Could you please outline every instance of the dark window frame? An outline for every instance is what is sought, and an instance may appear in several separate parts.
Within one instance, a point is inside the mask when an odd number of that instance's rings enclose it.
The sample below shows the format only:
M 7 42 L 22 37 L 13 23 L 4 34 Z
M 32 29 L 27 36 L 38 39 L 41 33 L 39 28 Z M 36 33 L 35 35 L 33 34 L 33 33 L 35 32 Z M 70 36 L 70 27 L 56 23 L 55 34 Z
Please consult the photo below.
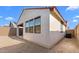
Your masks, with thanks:
M 41 16 L 39 16 L 32 19 L 31 19 L 25 22 L 25 31 L 26 33 L 41 33 Z M 35 21 L 38 20 L 40 18 L 40 24 L 39 25 L 35 25 Z M 35 31 L 37 28 L 35 29 L 36 26 L 40 26 L 40 29 L 39 29 L 40 31 Z M 30 23 L 31 21 L 34 21 L 34 25 L 33 26 L 30 26 Z M 30 28 L 33 27 L 33 32 L 30 32 Z M 28 23 L 29 22 L 29 27 L 26 26 L 26 23 Z M 26 31 L 26 28 L 27 28 L 27 31 Z M 39 28 L 39 27 L 38 27 Z

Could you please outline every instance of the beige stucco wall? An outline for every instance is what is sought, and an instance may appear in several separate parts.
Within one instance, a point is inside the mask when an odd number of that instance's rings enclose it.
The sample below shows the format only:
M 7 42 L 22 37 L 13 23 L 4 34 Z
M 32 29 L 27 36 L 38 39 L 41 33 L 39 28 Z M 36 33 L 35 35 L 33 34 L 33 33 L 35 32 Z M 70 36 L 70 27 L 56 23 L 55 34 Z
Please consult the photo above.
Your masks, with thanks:
M 0 27 L 0 36 L 8 36 L 10 28 L 8 27 Z
M 61 26 L 60 28 L 61 24 L 55 17 L 53 17 L 50 13 L 50 20 L 48 21 L 50 21 L 49 25 L 50 23 L 49 28 L 50 26 L 50 31 L 61 31 Z
M 16 29 L 15 28 L 7 27 L 0 27 L 0 36 L 16 36 Z
M 57 21 L 57 19 L 50 17 L 50 13 L 49 9 L 41 9 L 43 10 L 37 9 L 33 9 L 35 10 L 24 10 L 24 11 L 21 17 L 19 22 L 17 23 L 19 24 L 23 23 L 23 38 L 27 40 L 31 41 L 40 45 L 44 47 L 51 48 L 51 46 L 58 42 L 64 35 L 63 33 L 60 33 L 60 23 L 61 22 Z M 26 21 L 33 18 L 38 17 L 36 16 L 41 16 L 41 33 L 40 34 L 32 33 L 26 33 L 25 30 L 25 21 Z M 53 21 L 54 19 L 54 23 Z M 51 21 L 50 20 L 51 18 Z M 50 24 L 51 23 L 51 26 Z M 51 31 L 52 31 L 52 32 L 51 33 Z
M 79 25 L 77 25 L 77 26 L 74 31 L 75 31 L 75 36 L 79 41 Z
M 67 31 L 66 30 L 66 26 L 64 24 L 63 26 L 63 32 Z
M 43 9 L 45 10 L 27 10 L 23 11 L 25 12 L 23 15 L 24 19 L 26 19 L 24 22 L 24 27 L 23 38 L 25 39 L 33 42 L 45 47 L 49 47 L 48 46 L 49 37 L 48 39 L 49 30 L 48 32 L 49 28 L 49 10 L 47 9 Z M 25 30 L 25 21 L 26 21 L 33 18 L 38 17 L 36 16 L 41 16 L 41 33 L 40 34 L 30 33 L 26 33 Z
M 76 39 L 76 29 L 74 29 L 74 36 Z
M 76 39 L 77 37 L 77 28 L 74 29 L 74 35 Z
M 64 24 L 60 24 L 62 23 L 55 18 L 55 17 L 50 14 L 50 23 L 48 24 L 50 24 L 49 28 L 50 26 L 50 30 L 49 34 L 50 32 L 49 36 L 50 40 L 49 41 L 50 44 L 48 45 L 51 47 L 64 37 L 65 33 L 65 26 L 63 25 Z M 64 32 L 61 32 L 61 25 L 62 25 L 64 26 L 63 27 L 63 30 Z

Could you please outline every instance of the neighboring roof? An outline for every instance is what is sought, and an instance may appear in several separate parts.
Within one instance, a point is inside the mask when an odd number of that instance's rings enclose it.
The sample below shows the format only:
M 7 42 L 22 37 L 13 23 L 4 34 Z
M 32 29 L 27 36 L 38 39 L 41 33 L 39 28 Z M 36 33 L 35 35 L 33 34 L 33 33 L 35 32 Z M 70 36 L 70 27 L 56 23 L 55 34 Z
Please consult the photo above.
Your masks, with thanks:
M 61 16 L 57 16 L 60 17 L 60 22 L 61 20 L 66 27 L 67 25 L 67 23 L 61 15 L 55 6 L 50 6 L 52 7 L 47 7 L 35 8 L 27 8 L 23 9 L 22 13 L 21 14 L 17 23 L 18 23 L 22 14 L 24 10 L 30 10 L 39 9 L 43 10 L 41 9 L 50 9 L 50 11 L 54 9 L 56 10 L 56 12 Z
M 17 28 L 17 26 L 15 22 L 10 22 L 10 25 L 8 26 L 15 28 Z

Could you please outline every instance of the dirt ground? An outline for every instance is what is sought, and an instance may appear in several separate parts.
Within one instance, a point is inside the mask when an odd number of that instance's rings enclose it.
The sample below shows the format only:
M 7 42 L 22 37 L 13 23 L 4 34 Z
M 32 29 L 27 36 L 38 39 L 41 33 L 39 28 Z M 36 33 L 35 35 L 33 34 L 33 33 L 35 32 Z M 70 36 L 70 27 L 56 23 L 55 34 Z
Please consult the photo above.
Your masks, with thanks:
M 63 53 L 75 53 L 79 52 L 79 40 L 74 38 L 70 39 L 68 38 L 64 38 L 64 39 L 54 46 L 50 51 L 50 52 Z
M 73 53 L 78 52 L 79 52 L 79 41 L 78 40 L 73 38 L 71 39 L 65 38 L 61 41 L 55 45 L 55 46 L 50 49 L 45 48 L 31 42 L 29 42 L 25 40 L 16 38 L 16 37 L 0 36 L 0 53 L 65 53 L 70 52 L 68 53 L 75 52 Z

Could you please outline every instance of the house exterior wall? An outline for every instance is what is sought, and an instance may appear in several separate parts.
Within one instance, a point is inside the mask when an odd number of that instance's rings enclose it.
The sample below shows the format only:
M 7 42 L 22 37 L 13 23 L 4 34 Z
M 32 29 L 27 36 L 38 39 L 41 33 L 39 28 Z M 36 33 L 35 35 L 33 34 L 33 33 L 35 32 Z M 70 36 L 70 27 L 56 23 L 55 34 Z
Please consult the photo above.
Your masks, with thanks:
M 10 28 L 8 27 L 0 27 L 0 36 L 8 36 L 9 34 L 9 32 Z
M 75 31 L 75 39 L 76 37 L 79 41 L 79 25 L 77 25 L 77 26 L 74 31 Z
M 79 25 L 77 28 L 77 38 L 79 41 Z
M 16 36 L 16 28 L 6 27 L 0 27 L 0 36 Z
M 77 38 L 77 29 L 75 27 L 74 32 L 74 37 Z
M 67 31 L 66 30 L 66 26 L 63 25 L 63 32 Z
M 50 31 L 59 31 L 60 33 L 61 29 L 61 23 L 54 17 L 50 14 L 50 21 L 49 19 L 50 23 L 49 22 L 50 26 L 49 29 L 50 27 Z
M 50 32 L 49 36 L 50 38 L 49 42 L 50 44 L 49 45 L 50 47 L 55 44 L 64 37 L 65 33 L 65 27 L 62 23 L 61 25 L 61 21 L 60 23 L 55 17 L 50 14 L 50 24 L 49 22 L 50 26 L 49 32 L 50 30 L 49 34 Z M 61 26 L 62 24 L 63 32 L 61 32 L 61 31 Z
M 50 10 L 48 9 L 41 9 L 43 10 L 37 9 L 32 10 L 34 9 L 31 10 L 24 10 L 24 11 L 20 19 L 21 19 L 18 23 L 18 25 L 22 23 L 23 23 L 23 38 L 27 40 L 31 41 L 40 45 L 48 48 L 51 48 L 51 46 L 58 42 L 63 36 L 64 38 L 64 34 L 66 33 L 62 32 L 64 33 L 59 32 L 62 30 L 60 29 L 61 27 L 60 28 L 61 24 L 54 16 L 50 15 Z M 41 33 L 40 34 L 36 33 L 26 33 L 25 30 L 25 22 L 38 16 L 41 16 Z M 65 26 L 63 26 L 64 31 L 65 30 Z
M 24 39 L 31 41 L 45 47 L 48 47 L 48 41 L 49 41 L 48 33 L 49 34 L 49 9 L 44 9 L 44 10 L 26 10 L 24 11 L 23 16 L 24 17 L 23 20 L 20 23 L 23 21 L 24 24 L 24 27 L 23 27 L 23 37 Z M 29 20 L 38 16 L 41 16 L 41 33 L 27 33 L 25 32 L 25 21 Z M 26 19 L 26 20 L 25 19 Z M 25 20 L 25 21 L 24 20 Z

